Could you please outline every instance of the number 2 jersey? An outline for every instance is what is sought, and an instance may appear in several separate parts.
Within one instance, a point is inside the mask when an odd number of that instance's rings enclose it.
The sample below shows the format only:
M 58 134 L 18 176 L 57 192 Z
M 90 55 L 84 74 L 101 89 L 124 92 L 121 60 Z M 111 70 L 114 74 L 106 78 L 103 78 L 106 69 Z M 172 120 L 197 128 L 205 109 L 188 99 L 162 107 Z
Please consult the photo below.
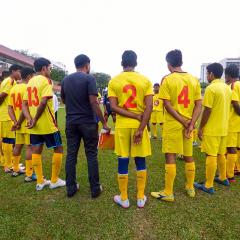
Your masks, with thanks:
M 153 95 L 152 84 L 149 79 L 137 72 L 123 72 L 110 80 L 108 87 L 108 97 L 116 97 L 118 100 L 118 106 L 126 109 L 131 112 L 138 114 L 143 113 L 146 107 L 144 100 L 145 96 L 149 95 Z M 116 121 L 116 128 L 138 128 L 140 124 L 138 120 L 130 118 L 117 114 Z
M 160 89 L 159 97 L 164 100 L 169 100 L 173 108 L 181 115 L 187 119 L 191 119 L 196 100 L 201 100 L 201 91 L 200 84 L 197 78 L 188 73 L 184 72 L 174 72 L 164 77 L 161 84 Z M 183 128 L 182 124 L 175 119 L 175 118 L 166 111 L 165 112 L 165 127 L 166 131 L 171 131 L 178 130 Z
M 36 115 L 37 111 L 37 109 L 39 106 L 43 98 L 48 98 L 47 104 L 45 109 L 41 116 L 38 120 L 35 126 L 31 129 L 29 129 L 30 134 L 42 135 L 51 134 L 58 131 L 54 115 L 53 102 L 53 96 L 52 81 L 49 79 L 41 75 L 37 75 L 30 79 L 27 85 L 27 88 L 23 99 L 27 101 L 28 101 L 28 103 L 30 114 L 32 118 Z

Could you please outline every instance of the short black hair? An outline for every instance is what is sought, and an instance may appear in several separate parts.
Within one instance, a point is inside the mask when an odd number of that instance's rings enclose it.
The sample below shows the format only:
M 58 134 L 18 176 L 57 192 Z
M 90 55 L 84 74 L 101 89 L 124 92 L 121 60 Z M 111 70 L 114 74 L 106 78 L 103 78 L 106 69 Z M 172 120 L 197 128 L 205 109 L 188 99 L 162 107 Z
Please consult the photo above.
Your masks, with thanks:
M 22 67 L 21 74 L 22 79 L 26 79 L 29 75 L 33 75 L 35 72 L 32 68 L 26 67 L 24 67 L 23 69 Z
M 232 78 L 238 78 L 239 76 L 239 69 L 236 64 L 230 64 L 230 65 L 226 67 L 225 71 L 225 75 L 227 75 Z
M 136 67 L 137 65 L 137 55 L 134 51 L 130 50 L 126 50 L 122 55 L 122 61 L 121 63 L 123 67 Z
M 9 72 L 11 75 L 12 71 L 15 71 L 23 69 L 22 68 L 20 65 L 15 64 L 11 65 L 11 67 L 9 68 Z
M 3 79 L 7 78 L 8 76 L 9 78 L 10 72 L 6 70 L 5 69 L 2 73 L 2 75 L 1 75 Z
M 223 73 L 223 66 L 219 63 L 215 63 L 217 62 L 210 64 L 206 67 L 208 73 L 213 73 L 213 75 L 217 78 L 221 78 Z
M 176 49 L 174 50 L 173 50 L 167 53 L 166 58 L 167 63 L 171 65 L 173 67 L 178 67 L 182 66 L 183 63 L 182 58 L 182 52 L 180 50 Z
M 88 64 L 90 64 L 90 59 L 87 55 L 81 54 L 77 56 L 76 56 L 74 60 L 75 67 L 78 69 L 79 68 L 81 68 Z
M 51 63 L 48 59 L 44 58 L 39 58 L 35 60 L 34 63 L 34 67 L 36 72 L 40 72 L 41 71 L 43 67 L 48 67 Z
M 158 83 L 156 83 L 152 86 L 156 87 L 154 86 L 158 86 L 159 88 L 160 84 Z

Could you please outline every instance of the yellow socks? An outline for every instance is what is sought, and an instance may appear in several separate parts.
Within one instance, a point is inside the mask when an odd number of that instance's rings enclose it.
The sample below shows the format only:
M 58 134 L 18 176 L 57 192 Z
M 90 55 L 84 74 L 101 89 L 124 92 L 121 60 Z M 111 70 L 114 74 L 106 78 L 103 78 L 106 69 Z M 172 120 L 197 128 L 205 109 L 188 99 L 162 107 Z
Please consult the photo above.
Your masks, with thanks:
M 144 192 L 146 184 L 147 172 L 146 170 L 140 170 L 142 171 L 137 171 L 137 199 L 143 199 L 144 197 Z
M 172 195 L 173 193 L 173 186 L 176 175 L 176 164 L 165 164 L 165 187 L 164 192 L 168 195 Z
M 185 167 L 186 181 L 186 188 L 189 189 L 194 189 L 194 185 L 193 187 L 195 176 L 195 163 L 193 162 L 189 162 L 191 163 L 185 163 Z
M 227 177 L 229 178 L 233 178 L 234 176 L 234 170 L 236 162 L 237 162 L 238 156 L 237 154 L 227 154 Z
M 222 181 L 226 180 L 227 176 L 226 178 L 226 159 L 225 155 L 218 155 L 217 159 L 217 163 L 219 172 L 219 179 Z
M 33 171 L 32 160 L 27 160 L 25 161 L 26 167 L 26 175 L 27 177 L 31 177 L 33 173 Z
M 213 185 L 215 175 L 217 168 L 217 157 L 213 156 L 207 156 L 206 161 L 206 181 L 205 186 L 206 188 L 210 188 L 214 186 Z
M 44 182 L 42 168 L 42 164 L 41 155 L 39 154 L 32 154 L 32 162 L 37 178 L 37 184 L 42 184 Z
M 19 170 L 19 164 L 21 157 L 22 156 L 13 156 L 12 160 L 13 158 L 13 171 L 15 172 L 19 172 L 20 168 Z
M 157 137 L 157 125 L 155 124 L 156 125 L 152 125 L 153 132 L 153 136 L 156 137 Z
M 238 152 L 238 159 L 236 163 L 236 169 L 239 173 L 240 171 L 240 150 L 236 151 Z
M 63 154 L 61 153 L 55 153 L 53 154 L 52 163 L 52 172 L 51 181 L 52 183 L 56 183 L 58 179 L 59 174 L 61 169 L 62 161 Z
M 13 145 L 11 144 L 2 143 L 4 158 L 4 168 L 11 168 L 12 166 L 12 157 Z
M 121 200 L 124 201 L 128 199 L 128 174 L 118 174 L 118 180 L 119 188 L 121 195 Z

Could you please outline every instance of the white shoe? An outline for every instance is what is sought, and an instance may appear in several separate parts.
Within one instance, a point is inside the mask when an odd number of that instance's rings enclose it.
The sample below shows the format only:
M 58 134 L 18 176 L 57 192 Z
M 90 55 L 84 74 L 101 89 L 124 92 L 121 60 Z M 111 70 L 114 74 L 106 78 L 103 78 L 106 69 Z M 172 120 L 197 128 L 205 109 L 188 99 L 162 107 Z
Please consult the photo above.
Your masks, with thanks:
M 64 187 L 66 185 L 66 181 L 62 180 L 63 179 L 58 178 L 57 182 L 55 183 L 50 182 L 49 188 L 52 189 L 54 189 L 60 187 Z
M 123 208 L 129 208 L 130 204 L 129 205 L 129 200 L 128 199 L 123 201 L 121 200 L 121 196 L 119 195 L 115 195 L 114 198 L 114 202 L 121 206 Z
M 145 195 L 143 199 L 139 199 L 137 200 L 137 204 L 138 208 L 144 208 L 145 204 L 147 200 L 147 198 Z
M 41 191 L 44 187 L 49 185 L 50 183 L 50 181 L 45 179 L 44 178 L 44 182 L 42 184 L 38 184 L 36 185 L 36 189 L 37 191 Z

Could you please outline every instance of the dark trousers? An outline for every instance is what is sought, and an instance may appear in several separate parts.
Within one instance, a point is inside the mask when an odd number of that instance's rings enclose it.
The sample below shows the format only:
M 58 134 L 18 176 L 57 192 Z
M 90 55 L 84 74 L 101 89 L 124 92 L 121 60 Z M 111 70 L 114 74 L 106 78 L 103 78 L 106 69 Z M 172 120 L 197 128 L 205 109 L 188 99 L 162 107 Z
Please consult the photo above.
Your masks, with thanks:
M 65 168 L 66 172 L 66 185 L 68 193 L 72 193 L 77 190 L 76 179 L 76 172 L 77 158 L 80 145 L 82 139 L 83 139 L 86 157 L 87 157 L 88 170 L 88 174 L 90 186 L 92 194 L 98 192 L 100 188 L 99 177 L 99 171 L 97 155 L 98 133 L 97 128 L 97 124 L 81 124 L 77 125 L 66 125 L 66 131 L 65 129 L 67 141 L 67 155 Z

